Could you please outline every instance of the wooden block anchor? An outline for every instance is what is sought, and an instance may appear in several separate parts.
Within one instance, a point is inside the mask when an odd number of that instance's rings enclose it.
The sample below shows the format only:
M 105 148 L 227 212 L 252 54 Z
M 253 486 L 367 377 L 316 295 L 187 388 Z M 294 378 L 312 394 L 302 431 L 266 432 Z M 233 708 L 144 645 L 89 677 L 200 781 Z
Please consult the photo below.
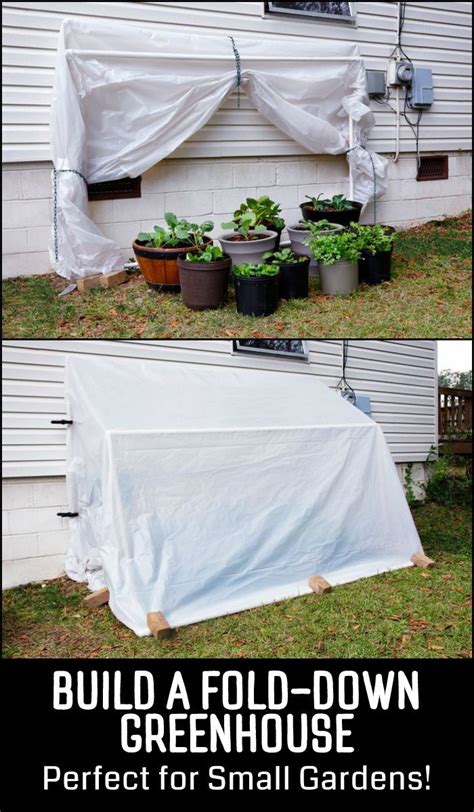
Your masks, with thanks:
M 88 608 L 92 609 L 102 605 L 109 602 L 110 593 L 108 588 L 104 587 L 88 595 L 84 600 L 84 601 Z
M 100 274 L 78 279 L 76 283 L 79 293 L 84 294 L 93 288 L 108 287 L 114 287 L 127 281 L 128 281 L 128 273 L 124 270 L 119 270 L 104 274 Z
M 411 561 L 414 565 L 425 569 L 427 568 L 431 568 L 435 566 L 435 562 L 423 554 L 421 553 L 416 553 L 411 557 Z
M 332 586 L 321 576 L 311 576 L 309 580 L 309 586 L 315 593 L 320 595 L 328 593 L 332 590 Z
M 169 625 L 164 615 L 160 611 L 156 612 L 147 612 L 147 623 L 148 627 L 156 639 L 168 639 L 173 635 L 174 631 Z

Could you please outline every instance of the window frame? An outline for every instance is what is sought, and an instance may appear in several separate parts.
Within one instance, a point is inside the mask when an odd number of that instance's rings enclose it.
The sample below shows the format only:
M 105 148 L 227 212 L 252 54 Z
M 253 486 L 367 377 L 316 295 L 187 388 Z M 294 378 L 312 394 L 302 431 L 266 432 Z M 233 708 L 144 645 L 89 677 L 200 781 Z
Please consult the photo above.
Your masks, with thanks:
M 232 355 L 247 355 L 262 356 L 267 358 L 288 359 L 302 363 L 310 363 L 310 358 L 308 341 L 304 339 L 287 339 L 290 340 L 297 340 L 302 342 L 303 354 L 298 354 L 283 350 L 271 349 L 273 348 L 265 349 L 260 347 L 244 346 L 240 346 L 240 342 L 253 339 L 233 339 L 232 350 Z M 268 339 L 269 341 L 278 339 Z
M 349 2 L 350 16 L 345 15 L 327 14 L 323 12 L 317 12 L 293 9 L 289 9 L 271 8 L 272 4 L 271 0 L 265 0 L 264 5 L 264 16 L 275 17 L 290 17 L 294 19 L 301 18 L 304 20 L 313 20 L 314 22 L 333 23 L 340 23 L 355 27 L 357 26 L 357 11 L 355 2 Z

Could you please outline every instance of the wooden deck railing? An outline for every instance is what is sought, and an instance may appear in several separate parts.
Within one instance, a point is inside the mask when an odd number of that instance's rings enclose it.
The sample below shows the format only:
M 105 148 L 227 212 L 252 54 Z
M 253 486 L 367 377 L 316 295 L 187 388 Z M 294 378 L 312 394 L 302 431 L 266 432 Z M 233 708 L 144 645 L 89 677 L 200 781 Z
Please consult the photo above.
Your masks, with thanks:
M 438 427 L 439 441 L 444 444 L 448 444 L 453 453 L 467 454 L 472 453 L 472 390 L 444 388 L 439 387 L 438 402 Z

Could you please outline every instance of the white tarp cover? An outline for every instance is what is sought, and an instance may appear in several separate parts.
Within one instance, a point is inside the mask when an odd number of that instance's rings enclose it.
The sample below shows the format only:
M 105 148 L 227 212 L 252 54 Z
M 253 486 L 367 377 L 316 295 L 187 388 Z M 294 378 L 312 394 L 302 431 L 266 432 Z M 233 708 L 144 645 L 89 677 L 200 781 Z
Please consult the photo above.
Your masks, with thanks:
M 411 556 L 422 549 L 393 460 L 379 426 L 311 375 L 200 364 L 128 359 L 68 357 L 66 387 L 72 426 L 68 431 L 68 477 L 70 510 L 79 512 L 78 518 L 71 519 L 72 545 L 66 557 L 66 570 L 71 579 L 88 581 L 91 590 L 106 585 L 110 591 L 110 609 L 139 636 L 147 635 L 146 612 L 160 610 L 174 627 L 310 592 L 308 578 L 319 574 L 335 585 L 409 565 Z
M 89 217 L 86 185 L 80 175 L 63 170 L 76 170 L 90 183 L 138 176 L 170 154 L 204 125 L 236 86 L 236 64 L 229 35 L 206 36 L 140 28 L 116 23 L 72 19 L 61 22 L 52 104 L 51 135 L 52 158 L 57 174 L 57 234 L 54 229 L 50 243 L 51 262 L 58 274 L 70 279 L 108 272 L 124 265 L 118 244 L 106 237 Z M 355 199 L 363 203 L 373 198 L 374 183 L 372 160 L 376 172 L 378 197 L 386 191 L 387 160 L 362 148 L 375 121 L 368 104 L 364 66 L 357 45 L 342 41 L 249 39 L 237 35 L 234 40 L 241 58 L 241 87 L 262 115 L 312 153 L 342 154 L 349 149 L 349 113 L 354 121 L 354 150 L 347 156 L 353 171 Z M 262 57 L 270 57 L 273 61 L 258 61 Z

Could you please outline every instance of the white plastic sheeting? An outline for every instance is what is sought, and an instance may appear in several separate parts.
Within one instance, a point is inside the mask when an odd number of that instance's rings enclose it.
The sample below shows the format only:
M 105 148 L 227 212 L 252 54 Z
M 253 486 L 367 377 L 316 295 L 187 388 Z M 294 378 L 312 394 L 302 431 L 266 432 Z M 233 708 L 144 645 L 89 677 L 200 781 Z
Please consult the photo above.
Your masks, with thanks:
M 118 244 L 104 236 L 88 215 L 86 187 L 81 175 L 90 183 L 138 176 L 155 165 L 206 124 L 236 85 L 236 63 L 229 35 L 211 37 L 143 29 L 133 26 L 74 19 L 63 21 L 59 38 L 52 106 L 51 139 L 53 163 L 57 173 L 57 232 L 54 228 L 49 248 L 54 269 L 68 279 L 109 272 L 123 265 Z M 375 121 L 368 104 L 364 66 L 357 45 L 339 41 L 290 41 L 270 39 L 253 40 L 237 36 L 234 41 L 240 55 L 242 91 L 248 95 L 258 111 L 290 137 L 313 153 L 342 154 L 349 149 L 349 114 L 353 120 L 355 149 L 347 156 L 354 171 L 354 197 L 362 203 L 372 199 L 374 187 L 372 153 L 362 148 Z M 386 191 L 387 160 L 379 156 L 374 156 L 378 197 Z
M 110 591 L 110 607 L 116 616 L 140 636 L 147 635 L 146 612 L 160 610 L 174 627 L 310 592 L 308 578 L 319 574 L 335 585 L 407 565 L 421 546 L 391 455 L 379 426 L 311 375 L 186 363 L 68 357 L 66 387 L 73 424 L 68 431 L 68 478 L 71 510 L 79 511 L 79 517 L 71 520 L 72 544 L 66 558 L 66 570 L 71 579 L 88 581 L 91 590 L 106 585 Z

